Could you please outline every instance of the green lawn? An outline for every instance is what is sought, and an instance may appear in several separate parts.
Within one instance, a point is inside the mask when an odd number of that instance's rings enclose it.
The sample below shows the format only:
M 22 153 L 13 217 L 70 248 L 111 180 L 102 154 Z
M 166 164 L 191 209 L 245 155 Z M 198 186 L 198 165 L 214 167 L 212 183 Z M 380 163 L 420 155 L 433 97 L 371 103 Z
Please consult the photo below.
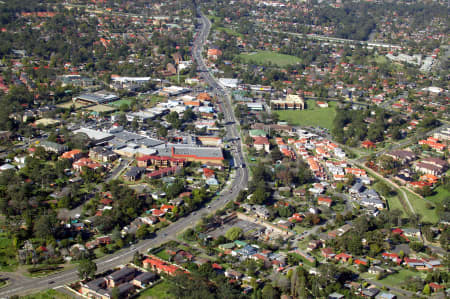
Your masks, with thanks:
M 45 291 L 30 295 L 29 295 L 22 297 L 19 298 L 23 299 L 70 299 L 73 297 L 72 296 L 64 294 L 55 290 L 51 289 Z
M 400 287 L 403 284 L 410 278 L 412 277 L 416 277 L 420 276 L 420 273 L 407 269 L 403 269 L 398 272 L 398 273 L 390 275 L 379 281 L 382 283 L 384 283 L 388 285 Z
M 329 102 L 329 108 L 322 108 L 316 107 L 314 101 L 310 100 L 307 103 L 307 108 L 304 110 L 279 110 L 275 112 L 279 115 L 280 121 L 287 121 L 290 125 L 299 126 L 318 126 L 330 129 L 331 130 L 333 125 L 333 121 L 336 115 L 335 106 L 335 102 Z
M 427 202 L 426 200 L 421 198 L 404 188 L 403 190 L 405 191 L 409 199 L 409 200 L 415 211 L 415 213 L 420 214 L 422 217 L 422 221 L 434 223 L 436 223 L 440 220 L 436 212 L 436 208 L 428 209 L 427 206 Z
M 213 30 L 220 31 L 227 33 L 229 35 L 243 38 L 243 34 L 239 33 L 236 31 L 230 28 L 222 27 L 223 26 L 214 25 L 212 28 Z
M 404 209 L 397 194 L 394 196 L 388 196 L 384 198 L 387 200 L 389 208 L 389 210 L 394 210 L 396 209 L 401 211 L 402 213 L 402 217 L 406 218 L 407 216 L 407 214 Z M 372 187 L 379 193 L 380 193 L 379 188 L 379 184 L 377 183 Z
M 450 198 L 450 191 L 446 190 L 443 186 L 439 186 L 433 191 L 437 192 L 433 195 L 425 198 L 433 202 L 438 203 L 442 202 L 444 199 L 449 198 Z
M 110 105 L 115 107 L 119 107 L 118 108 L 123 104 L 127 104 L 129 107 L 131 103 L 131 100 L 127 99 L 120 99 L 122 100 L 115 101 L 109 104 Z
M 165 249 L 164 249 L 160 251 L 156 254 L 155 255 L 164 260 L 169 261 L 170 257 L 168 253 L 167 253 Z
M 152 107 L 165 100 L 165 98 L 161 96 L 153 95 L 152 95 L 150 99 L 150 104 Z
M 284 66 L 296 64 L 301 62 L 300 58 L 294 56 L 283 54 L 278 53 L 270 51 L 261 51 L 254 53 L 243 53 L 239 55 L 246 63 L 253 61 L 257 64 L 268 64 L 269 62 L 275 65 Z
M 5 235 L 4 234 L 0 234 L 0 271 L 5 271 L 10 272 L 15 271 L 15 270 L 17 266 L 16 254 L 16 250 L 13 245 L 12 240 Z
M 141 293 L 138 298 L 141 299 L 148 298 L 169 299 L 176 298 L 167 292 L 171 286 L 170 283 L 164 280 L 165 281 L 163 281 L 148 289 Z

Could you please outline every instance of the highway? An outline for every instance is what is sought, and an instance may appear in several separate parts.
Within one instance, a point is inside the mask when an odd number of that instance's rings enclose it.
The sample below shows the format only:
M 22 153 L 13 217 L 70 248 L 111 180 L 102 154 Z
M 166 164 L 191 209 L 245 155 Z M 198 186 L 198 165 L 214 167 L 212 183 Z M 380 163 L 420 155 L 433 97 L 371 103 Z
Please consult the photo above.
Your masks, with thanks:
M 203 47 L 208 37 L 211 24 L 207 18 L 199 12 L 201 25 L 201 30 L 195 38 L 193 48 L 193 56 L 199 67 L 200 73 L 203 78 L 213 90 L 214 94 L 223 98 L 223 111 L 226 124 L 227 122 L 227 137 L 234 140 L 231 151 L 234 157 L 236 165 L 235 176 L 231 184 L 223 189 L 220 193 L 218 199 L 213 201 L 198 211 L 180 219 L 158 232 L 154 238 L 141 241 L 133 246 L 126 248 L 115 253 L 96 260 L 98 271 L 99 273 L 126 263 L 130 261 L 136 251 L 146 253 L 149 249 L 157 246 L 172 239 L 178 234 L 187 228 L 195 225 L 201 218 L 222 208 L 229 202 L 236 198 L 240 191 L 247 187 L 248 179 L 248 171 L 245 165 L 242 150 L 242 145 L 236 125 L 236 120 L 233 111 L 229 92 L 219 85 L 218 81 L 212 76 L 207 68 L 202 56 Z M 14 273 L 10 275 L 5 272 L 1 273 L 3 277 L 9 277 L 9 285 L 0 289 L 0 297 L 9 297 L 15 295 L 23 295 L 51 288 L 57 289 L 62 287 L 66 284 L 78 280 L 77 269 L 73 268 L 42 278 L 32 278 L 24 277 L 22 279 L 20 274 Z

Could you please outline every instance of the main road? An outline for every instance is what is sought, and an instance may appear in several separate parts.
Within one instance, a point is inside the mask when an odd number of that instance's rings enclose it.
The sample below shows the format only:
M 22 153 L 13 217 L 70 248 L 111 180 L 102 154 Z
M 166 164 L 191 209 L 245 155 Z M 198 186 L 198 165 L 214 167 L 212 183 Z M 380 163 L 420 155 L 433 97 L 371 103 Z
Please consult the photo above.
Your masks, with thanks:
M 146 253 L 150 248 L 155 247 L 174 238 L 179 233 L 187 228 L 195 225 L 201 218 L 222 208 L 228 203 L 234 199 L 242 189 L 246 188 L 248 180 L 248 171 L 245 165 L 242 152 L 242 146 L 236 124 L 236 120 L 233 111 L 229 92 L 223 87 L 218 82 L 210 73 L 207 68 L 202 56 L 203 46 L 206 42 L 210 30 L 211 24 L 207 18 L 199 12 L 200 17 L 201 29 L 198 33 L 194 41 L 193 50 L 193 56 L 201 72 L 203 78 L 212 89 L 214 94 L 223 99 L 223 109 L 225 121 L 227 124 L 227 136 L 233 140 L 232 152 L 235 162 L 235 176 L 230 185 L 221 191 L 218 198 L 198 211 L 180 219 L 158 232 L 154 238 L 143 240 L 131 247 L 126 248 L 115 253 L 96 260 L 98 273 L 126 263 L 130 261 L 136 251 Z M 43 290 L 52 288 L 56 289 L 62 287 L 66 284 L 78 280 L 77 269 L 70 269 L 42 278 L 29 278 L 14 274 L 9 275 L 3 271 L 2 276 L 10 278 L 8 286 L 0 289 L 0 297 L 9 297 L 15 295 L 22 295 Z

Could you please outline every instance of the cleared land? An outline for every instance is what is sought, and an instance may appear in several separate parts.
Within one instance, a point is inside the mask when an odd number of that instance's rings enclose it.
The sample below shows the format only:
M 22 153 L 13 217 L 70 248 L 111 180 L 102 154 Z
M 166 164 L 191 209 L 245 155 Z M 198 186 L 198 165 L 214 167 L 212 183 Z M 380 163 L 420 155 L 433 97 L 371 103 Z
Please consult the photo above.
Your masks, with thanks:
M 83 107 L 86 106 L 78 102 L 67 101 L 69 102 L 65 102 L 57 105 L 56 106 L 61 108 L 70 109 L 72 105 L 73 105 L 75 109 L 78 109 Z
M 262 65 L 270 63 L 280 66 L 284 66 L 296 64 L 301 62 L 300 58 L 294 56 L 268 51 L 261 51 L 254 53 L 243 53 L 239 55 L 245 62 L 253 62 L 257 64 L 261 64 Z
M 336 103 L 332 102 L 328 102 L 329 106 L 328 108 L 321 108 L 316 106 L 315 101 L 311 100 L 307 100 L 307 108 L 304 110 L 281 110 L 275 111 L 279 116 L 280 121 L 287 121 L 290 125 L 299 126 L 318 126 L 330 129 L 332 129 L 333 125 L 333 121 L 335 117 L 336 113 L 335 108 Z
M 87 110 L 100 113 L 100 112 L 104 112 L 106 113 L 116 111 L 117 109 L 116 107 L 112 107 L 104 105 L 94 105 L 96 106 L 91 106 L 85 109 Z

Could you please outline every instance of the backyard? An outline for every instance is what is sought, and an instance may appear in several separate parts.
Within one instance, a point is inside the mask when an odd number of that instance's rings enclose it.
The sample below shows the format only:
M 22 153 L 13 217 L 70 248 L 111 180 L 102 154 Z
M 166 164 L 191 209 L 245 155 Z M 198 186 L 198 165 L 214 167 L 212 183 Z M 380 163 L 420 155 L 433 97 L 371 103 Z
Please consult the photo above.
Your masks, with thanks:
M 171 287 L 170 283 L 164 280 L 163 281 L 148 289 L 141 293 L 138 298 L 140 299 L 149 298 L 160 298 L 169 299 L 174 298 L 169 292 L 169 288 Z
M 294 56 L 268 51 L 258 51 L 260 52 L 248 53 L 243 53 L 238 56 L 246 62 L 253 62 L 257 64 L 267 64 L 269 63 L 280 66 L 284 66 L 296 64 L 301 62 L 300 58 Z
M 284 121 L 288 122 L 288 124 L 296 126 L 318 126 L 330 129 L 332 129 L 334 119 L 336 114 L 335 107 L 336 104 L 333 102 L 329 102 L 329 108 L 321 108 L 316 106 L 315 101 L 311 100 L 307 100 L 307 106 L 305 110 L 280 110 L 276 111 L 279 116 L 280 121 Z

